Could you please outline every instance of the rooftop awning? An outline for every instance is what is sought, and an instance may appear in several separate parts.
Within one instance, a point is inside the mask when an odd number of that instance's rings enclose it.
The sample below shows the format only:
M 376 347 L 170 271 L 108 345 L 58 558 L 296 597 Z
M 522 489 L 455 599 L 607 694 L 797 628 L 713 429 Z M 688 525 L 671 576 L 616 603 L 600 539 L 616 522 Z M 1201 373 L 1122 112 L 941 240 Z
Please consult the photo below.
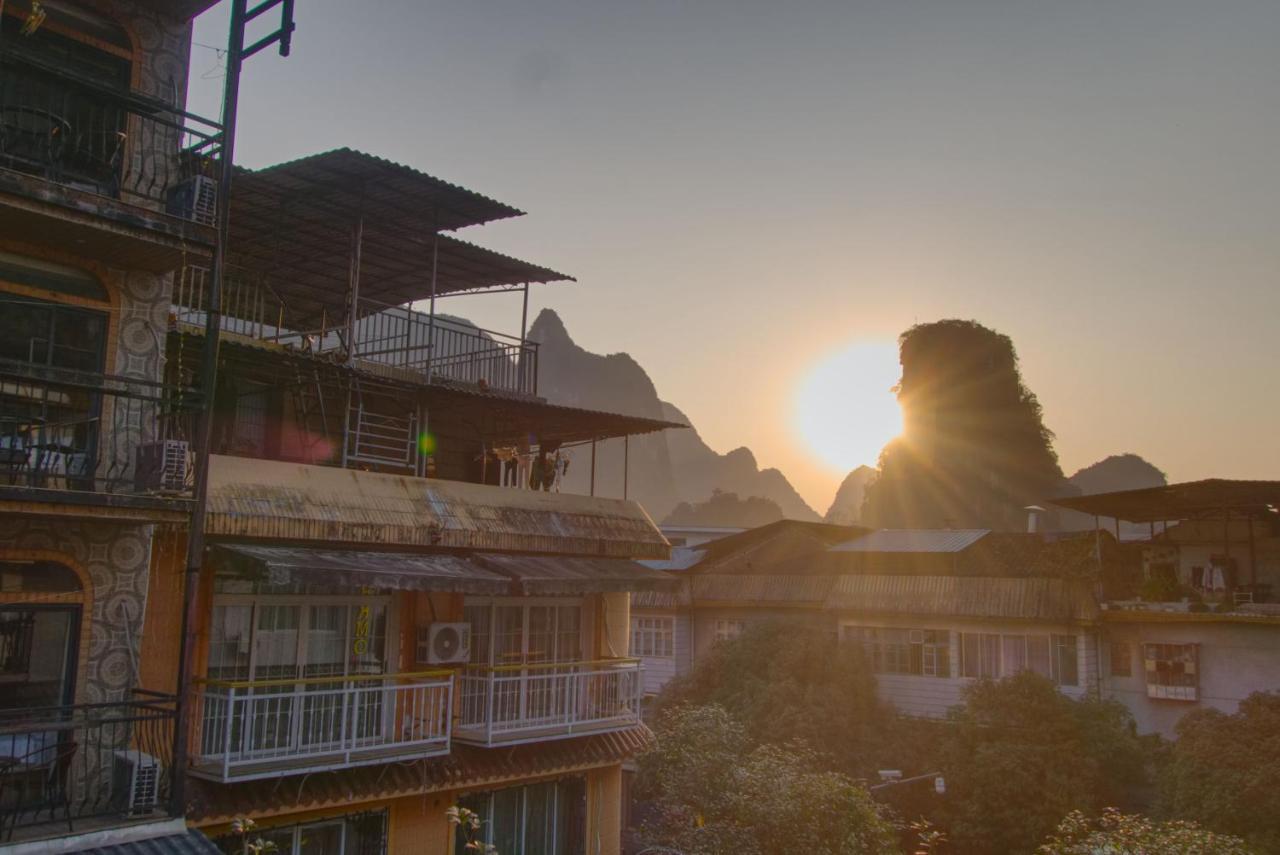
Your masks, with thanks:
M 1065 623 L 1096 620 L 1101 613 L 1086 584 L 1080 581 L 1042 578 L 985 578 L 942 576 L 898 576 L 856 575 L 837 578 L 825 603 L 828 608 L 862 614 L 882 614 L 900 616 L 938 616 L 989 619 L 1045 620 Z
M 510 578 L 523 594 L 534 596 L 560 596 L 604 592 L 676 591 L 681 580 L 668 574 L 646 567 L 638 562 L 621 559 L 574 557 L 529 556 L 486 553 L 475 556 L 478 563 Z
M 1274 518 L 1280 505 L 1280 481 L 1210 479 L 1149 488 L 1049 500 L 1052 504 L 1090 514 L 1133 522 L 1175 521 L 1203 517 L 1221 517 L 1226 513 L 1235 518 Z
M 485 569 L 469 558 L 450 554 L 413 554 L 321 549 L 294 546 L 224 545 L 212 547 L 220 567 L 245 575 L 264 577 L 275 585 L 310 583 L 342 588 L 368 587 L 378 590 L 409 590 L 498 595 L 508 593 L 511 587 L 507 578 Z
M 209 537 L 242 541 L 302 543 L 328 549 L 340 544 L 352 550 L 385 550 L 400 547 L 425 547 L 432 551 L 508 552 L 632 559 L 669 559 L 669 544 L 642 508 L 634 501 L 516 489 L 279 461 L 211 455 L 206 530 Z

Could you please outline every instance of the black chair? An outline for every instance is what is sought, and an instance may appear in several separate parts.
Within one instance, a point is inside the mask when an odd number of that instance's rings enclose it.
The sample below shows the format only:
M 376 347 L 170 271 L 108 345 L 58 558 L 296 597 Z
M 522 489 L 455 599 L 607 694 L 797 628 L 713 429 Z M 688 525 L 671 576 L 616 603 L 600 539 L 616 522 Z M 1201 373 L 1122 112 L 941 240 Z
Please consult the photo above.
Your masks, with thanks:
M 73 740 L 57 740 L 20 756 L 0 760 L 0 840 L 11 840 L 14 831 L 23 818 L 30 814 L 30 824 L 38 824 L 42 813 L 48 811 L 48 821 L 53 821 L 61 808 L 69 832 L 74 830 L 68 789 L 71 767 L 78 745 Z

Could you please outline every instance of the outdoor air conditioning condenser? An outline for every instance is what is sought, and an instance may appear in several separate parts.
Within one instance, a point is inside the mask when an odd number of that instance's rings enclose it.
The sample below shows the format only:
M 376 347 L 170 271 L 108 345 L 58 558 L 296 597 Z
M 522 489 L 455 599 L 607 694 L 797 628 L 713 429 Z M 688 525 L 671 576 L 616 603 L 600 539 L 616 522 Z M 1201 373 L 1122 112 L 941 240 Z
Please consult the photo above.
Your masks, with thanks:
M 419 663 L 434 665 L 459 664 L 467 663 L 470 658 L 470 624 L 463 622 L 447 623 L 436 622 L 417 628 L 416 659 Z

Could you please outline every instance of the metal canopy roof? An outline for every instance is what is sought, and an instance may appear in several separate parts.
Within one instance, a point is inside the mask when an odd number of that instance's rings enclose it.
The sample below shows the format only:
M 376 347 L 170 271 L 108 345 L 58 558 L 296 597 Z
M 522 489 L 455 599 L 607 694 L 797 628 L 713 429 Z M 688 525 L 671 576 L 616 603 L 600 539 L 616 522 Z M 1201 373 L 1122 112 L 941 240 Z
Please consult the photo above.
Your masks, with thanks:
M 261 276 L 288 308 L 294 324 L 314 325 L 323 308 L 334 319 L 346 313 L 354 227 L 363 218 L 360 264 L 360 297 L 388 305 L 398 305 L 429 298 L 434 270 L 436 295 L 516 287 L 528 283 L 573 281 L 571 276 L 437 233 L 521 214 L 518 210 L 410 168 L 349 149 L 342 149 L 255 171 L 238 171 L 233 186 L 229 241 L 230 261 L 250 274 Z
M 951 553 L 964 551 L 990 532 L 985 529 L 937 529 L 880 529 L 848 542 L 832 547 L 831 552 L 896 553 Z
M 505 594 L 511 589 L 507 578 L 485 569 L 467 558 L 448 553 L 422 554 L 341 550 L 292 546 L 237 545 L 223 544 L 212 547 L 221 566 L 236 573 L 267 578 L 272 584 L 281 585 L 314 582 L 341 588 L 367 587 L 379 590 L 405 590 L 484 594 Z
M 1210 479 L 1156 487 L 1050 500 L 1052 504 L 1090 514 L 1134 522 L 1175 521 L 1207 516 L 1269 517 L 1274 519 L 1280 504 L 1280 481 L 1260 481 Z
M 674 591 L 681 585 L 678 578 L 629 560 L 603 558 L 513 555 L 489 553 L 479 553 L 474 557 L 479 564 L 511 578 L 523 594 L 533 596 L 561 596 L 597 592 Z
M 1085 583 L 1074 580 L 1039 578 L 1024 579 L 941 576 L 892 576 L 866 575 L 839 577 L 835 582 L 826 604 L 828 608 L 868 614 L 921 615 L 978 618 L 999 618 L 1071 622 L 1096 620 L 1100 612 Z

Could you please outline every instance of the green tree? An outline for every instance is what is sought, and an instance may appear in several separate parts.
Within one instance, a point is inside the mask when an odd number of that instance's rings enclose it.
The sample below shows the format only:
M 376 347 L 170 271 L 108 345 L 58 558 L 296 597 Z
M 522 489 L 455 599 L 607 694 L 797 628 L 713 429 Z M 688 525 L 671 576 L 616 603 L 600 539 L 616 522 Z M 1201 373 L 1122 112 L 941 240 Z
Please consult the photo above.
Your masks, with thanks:
M 882 451 L 878 477 L 867 487 L 861 518 L 864 525 L 888 527 L 979 527 L 1006 530 L 1024 530 L 1026 506 L 1068 490 L 1037 397 L 1023 384 L 1012 340 L 973 321 L 947 320 L 911 327 L 899 338 L 902 377 L 897 392 L 903 415 L 903 435 Z
M 877 700 L 875 680 L 858 646 L 839 643 L 828 631 L 794 621 L 770 621 L 751 626 L 736 640 L 718 644 L 690 673 L 670 684 L 660 700 L 660 710 L 683 705 L 720 705 L 740 722 L 751 744 L 802 742 L 821 754 L 827 766 L 858 777 L 871 774 L 886 754 L 886 739 L 893 727 L 893 714 Z
M 843 774 L 820 770 L 816 756 L 802 745 L 757 745 L 754 749 L 743 725 L 719 705 L 681 706 L 666 710 L 658 720 L 656 746 L 640 758 L 639 790 L 651 800 L 655 814 L 641 829 L 648 845 L 671 847 L 688 855 L 767 855 L 790 852 L 820 855 L 888 855 L 897 851 L 894 826 L 867 791 Z
M 1207 831 L 1192 822 L 1180 821 L 1158 823 L 1139 815 L 1126 815 L 1110 807 L 1098 818 L 1092 819 L 1077 811 L 1070 813 L 1059 825 L 1051 837 L 1035 851 L 1040 855 L 1253 855 L 1253 851 L 1240 838 Z
M 1076 809 L 1092 812 L 1126 802 L 1128 793 L 1141 784 L 1145 775 L 1145 754 L 1128 711 L 1114 701 L 1073 700 L 1061 694 L 1051 682 L 1035 674 L 1026 672 L 999 682 L 979 681 L 966 688 L 964 705 L 951 711 L 951 727 L 941 731 L 940 757 L 948 788 L 941 822 L 957 851 L 977 853 L 1029 853 L 1051 832 L 1061 817 Z
M 1209 828 L 1241 836 L 1261 851 L 1280 852 L 1280 693 L 1257 693 L 1246 698 L 1232 716 L 1213 709 L 1196 710 L 1184 716 L 1177 725 L 1177 739 L 1170 751 L 1170 759 L 1162 775 L 1161 807 L 1167 816 L 1197 821 Z

